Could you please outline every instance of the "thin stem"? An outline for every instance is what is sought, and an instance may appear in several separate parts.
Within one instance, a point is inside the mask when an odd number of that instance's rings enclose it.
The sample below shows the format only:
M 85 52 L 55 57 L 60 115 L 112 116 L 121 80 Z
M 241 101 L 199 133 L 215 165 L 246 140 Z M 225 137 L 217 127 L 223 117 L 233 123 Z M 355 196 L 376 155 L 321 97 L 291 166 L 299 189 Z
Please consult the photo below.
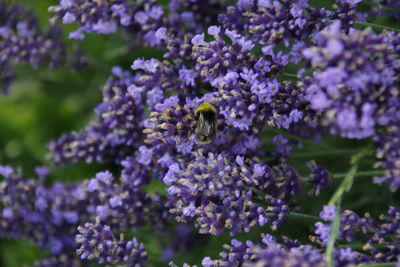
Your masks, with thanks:
M 328 205 L 335 205 L 335 203 L 339 203 L 344 192 L 349 190 L 351 188 L 353 181 L 354 178 L 358 168 L 358 165 L 353 165 L 351 169 L 349 171 L 344 178 L 344 179 L 341 184 L 335 192 L 328 203 Z
M 380 4 L 376 5 L 380 8 L 379 9 L 386 11 L 397 13 L 400 13 L 400 9 L 386 6 Z
M 388 26 L 377 24 L 366 22 L 357 21 L 356 20 L 355 25 L 362 27 L 370 27 L 378 29 L 388 30 L 400 32 L 400 29 Z
M 291 78 L 298 79 L 298 76 L 296 74 L 284 72 L 279 75 L 284 76 Z
M 371 6 L 375 6 L 379 8 L 381 10 L 397 13 L 400 13 L 400 9 L 395 8 L 386 6 L 378 3 L 374 3 L 366 1 L 363 1 L 364 4 Z
M 350 247 L 353 250 L 363 250 L 363 249 L 365 245 L 366 244 L 357 243 L 353 243 L 355 244 L 345 244 L 339 245 L 336 247 L 341 248 L 346 248 Z M 373 248 L 384 249 L 385 247 L 384 245 L 380 244 L 375 244 L 374 243 Z
M 309 221 L 314 222 L 320 221 L 324 221 L 324 220 L 317 216 L 306 214 L 295 212 L 290 211 L 288 214 L 288 218 L 291 220 Z M 260 204 L 264 206 L 266 203 L 259 200 L 254 200 L 255 202 Z M 257 190 L 253 190 L 253 192 L 259 195 L 262 195 L 261 191 Z M 275 216 L 275 214 L 271 214 L 268 216 Z
M 331 232 L 329 238 L 328 244 L 326 249 L 325 258 L 327 262 L 328 267 L 334 267 L 334 263 L 333 254 L 336 240 L 339 234 L 340 224 L 340 210 L 342 199 L 344 192 L 348 192 L 351 188 L 354 180 L 355 175 L 357 172 L 359 162 L 364 156 L 370 152 L 370 145 L 368 147 L 359 152 L 352 157 L 351 162 L 352 166 L 340 185 L 328 203 L 331 206 L 335 206 L 335 216 L 331 226 Z
M 336 150 L 338 150 L 328 145 L 307 139 L 291 134 L 284 132 L 276 128 L 270 128 L 270 130 L 276 133 L 281 134 L 286 137 L 293 140 L 308 144 L 311 144 L 315 146 L 318 146 L 325 149 Z
M 333 255 L 335 242 L 338 236 L 340 227 L 340 212 L 341 198 L 339 198 L 336 203 L 335 214 L 334 220 L 331 227 L 331 232 L 329 238 L 325 256 L 327 263 L 328 267 L 334 267 Z
M 362 264 L 355 266 L 358 267 L 392 267 L 396 266 L 397 263 L 395 262 L 391 262 L 387 263 L 382 263 L 366 264 Z
M 301 213 L 294 212 L 290 212 L 288 216 L 290 219 L 299 220 L 306 220 L 315 222 L 320 221 L 324 221 L 319 217 L 315 216 Z
M 352 157 L 351 162 L 352 166 L 344 178 L 344 179 L 328 203 L 328 205 L 334 205 L 341 200 L 341 198 L 344 192 L 348 192 L 351 189 L 356 172 L 357 174 L 358 165 L 359 161 L 366 155 L 371 152 L 369 148 L 371 147 L 369 146 L 356 154 Z
M 353 150 L 339 150 L 327 151 L 323 151 L 308 153 L 299 153 L 291 155 L 291 158 L 300 158 L 307 157 L 324 156 L 333 155 L 337 155 L 339 154 L 344 156 L 349 154 L 353 154 L 360 150 L 355 150 L 351 149 Z
M 127 54 L 129 51 L 127 47 L 126 46 L 122 46 L 117 48 L 116 48 L 108 51 L 104 53 L 103 58 L 108 61 L 116 58 Z
M 369 171 L 361 171 L 354 174 L 355 177 L 363 177 L 379 175 L 384 175 L 385 173 L 385 171 L 381 170 L 373 170 Z M 339 173 L 337 174 L 333 174 L 332 177 L 335 178 L 342 178 L 346 177 L 347 173 Z

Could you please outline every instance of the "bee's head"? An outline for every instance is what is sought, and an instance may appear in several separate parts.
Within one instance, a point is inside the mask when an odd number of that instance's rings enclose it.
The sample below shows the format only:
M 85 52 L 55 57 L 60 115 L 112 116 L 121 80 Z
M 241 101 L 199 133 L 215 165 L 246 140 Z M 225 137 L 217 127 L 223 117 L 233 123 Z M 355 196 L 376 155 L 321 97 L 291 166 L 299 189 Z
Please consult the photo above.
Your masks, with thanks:
M 207 102 L 203 102 L 196 108 L 195 113 L 195 117 L 198 118 L 200 112 L 206 112 L 217 113 L 216 108 L 211 104 Z

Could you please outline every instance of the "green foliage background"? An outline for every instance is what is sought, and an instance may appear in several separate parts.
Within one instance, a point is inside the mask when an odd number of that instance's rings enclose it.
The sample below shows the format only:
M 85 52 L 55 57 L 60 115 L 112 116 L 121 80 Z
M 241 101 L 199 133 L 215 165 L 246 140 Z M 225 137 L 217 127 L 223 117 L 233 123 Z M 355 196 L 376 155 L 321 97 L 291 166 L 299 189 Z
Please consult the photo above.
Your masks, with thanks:
M 18 80 L 13 85 L 8 95 L 0 95 L 0 164 L 8 164 L 21 167 L 27 177 L 32 177 L 36 165 L 51 165 L 46 159 L 46 143 L 50 140 L 58 138 L 62 133 L 82 129 L 94 116 L 93 109 L 101 100 L 100 88 L 110 74 L 111 66 L 118 65 L 128 69 L 134 59 L 140 57 L 161 57 L 162 52 L 149 48 L 127 49 L 127 39 L 120 33 L 112 36 L 90 35 L 79 44 L 88 57 L 89 63 L 80 73 L 72 73 L 67 67 L 49 71 L 46 67 L 34 71 L 29 65 L 18 65 Z M 371 140 L 358 141 L 341 139 L 337 137 L 328 137 L 322 146 L 307 142 L 303 148 L 296 149 L 291 162 L 305 177 L 308 173 L 306 162 L 313 159 L 336 174 L 348 171 L 350 157 L 360 149 L 366 146 Z M 361 213 L 368 212 L 375 216 L 386 211 L 389 205 L 399 206 L 399 193 L 391 194 L 388 187 L 372 185 L 372 177 L 357 177 L 351 192 L 345 195 L 342 206 Z M 16 241 L 2 238 L 0 242 L 0 266 L 12 267 L 29 265 L 48 252 L 41 251 L 28 240 Z M 75 165 L 53 166 L 49 182 L 59 181 L 70 182 L 91 178 L 98 171 L 108 169 L 118 173 L 118 166 L 103 164 L 88 164 L 80 163 Z M 176 256 L 174 260 L 177 263 L 187 262 L 192 264 L 199 263 L 204 256 L 216 256 L 222 249 L 222 244 L 229 242 L 230 236 L 226 233 L 221 236 L 194 240 L 190 251 Z M 342 179 L 337 177 L 318 197 L 308 195 L 306 190 L 291 208 L 302 207 L 302 213 L 317 215 L 323 206 L 328 200 Z M 165 236 L 155 236 L 150 228 L 136 233 L 127 233 L 136 236 L 145 244 L 151 256 L 147 266 L 167 266 L 161 259 L 161 245 L 167 241 Z M 314 222 L 303 219 L 292 219 L 273 234 L 284 234 L 307 242 Z M 57 0 L 20 0 L 15 2 L 19 2 L 36 11 L 42 25 L 46 26 L 51 15 L 47 11 L 48 7 L 57 3 Z M 261 232 L 272 232 L 267 226 L 253 230 L 248 234 L 240 234 L 237 238 L 258 241 Z M 360 171 L 371 170 L 375 159 L 372 154 L 362 161 Z M 64 26 L 66 44 L 70 48 L 78 44 L 74 41 L 67 40 L 66 36 L 74 26 Z M 396 26 L 396 22 L 385 17 L 379 17 L 376 23 Z M 154 182 L 146 189 L 150 191 L 163 191 L 161 183 Z M 272 142 L 267 142 L 264 149 L 273 149 Z M 276 133 L 272 128 L 266 139 Z M 313 2 L 318 5 L 327 2 L 322 0 Z

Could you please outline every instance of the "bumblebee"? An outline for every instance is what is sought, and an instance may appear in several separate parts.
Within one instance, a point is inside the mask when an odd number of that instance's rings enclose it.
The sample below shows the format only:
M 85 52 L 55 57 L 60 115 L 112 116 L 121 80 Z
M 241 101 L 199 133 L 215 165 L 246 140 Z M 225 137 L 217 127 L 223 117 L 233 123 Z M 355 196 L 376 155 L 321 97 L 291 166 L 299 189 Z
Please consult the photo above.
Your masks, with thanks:
M 200 144 L 209 144 L 213 142 L 215 138 L 216 134 L 217 126 L 216 122 L 217 120 L 217 112 L 214 106 L 207 102 L 202 102 L 196 109 L 194 115 L 196 121 L 195 126 L 195 137 L 196 141 Z

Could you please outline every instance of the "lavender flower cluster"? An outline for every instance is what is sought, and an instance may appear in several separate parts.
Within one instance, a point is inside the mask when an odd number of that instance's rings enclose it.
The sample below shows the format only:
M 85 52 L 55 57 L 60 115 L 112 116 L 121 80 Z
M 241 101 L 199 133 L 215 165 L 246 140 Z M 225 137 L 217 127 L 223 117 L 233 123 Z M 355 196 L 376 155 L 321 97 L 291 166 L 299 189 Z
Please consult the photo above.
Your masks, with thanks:
M 26 62 L 31 64 L 35 68 L 39 68 L 44 62 L 48 62 L 49 68 L 55 68 L 65 63 L 65 49 L 61 37 L 61 28 L 57 24 L 44 31 L 40 28 L 38 20 L 34 13 L 26 9 L 21 5 L 9 5 L 2 1 L 0 3 L 0 66 L 1 70 L 0 79 L 0 85 L 3 92 L 7 92 L 11 84 L 15 78 L 15 72 L 13 68 L 14 64 Z
M 362 217 L 353 211 L 349 210 L 340 210 L 340 226 L 338 238 L 351 242 L 357 238 L 357 235 L 363 235 L 367 241 L 363 246 L 363 253 L 353 253 L 353 255 L 357 257 L 359 262 L 371 262 L 375 261 L 382 262 L 395 262 L 399 260 L 400 251 L 398 242 L 399 236 L 399 231 L 398 221 L 400 217 L 400 210 L 394 206 L 390 206 L 386 214 L 380 216 L 379 221 L 371 217 L 371 215 L 367 213 Z M 317 222 L 315 232 L 317 236 L 317 242 L 326 245 L 332 228 L 329 222 L 333 221 L 336 208 L 335 206 L 325 206 L 319 216 L 328 223 Z
M 374 180 L 378 183 L 390 182 L 392 190 L 396 191 L 400 184 L 400 180 L 395 167 L 398 156 L 398 149 L 392 151 L 391 147 L 396 145 L 396 137 L 392 135 L 399 122 L 400 101 L 398 94 L 400 60 L 397 56 L 399 51 L 399 35 L 391 32 L 375 34 L 370 28 L 362 31 L 353 29 L 347 34 L 343 33 L 340 21 L 336 21 L 327 28 L 313 36 L 314 44 L 302 52 L 304 56 L 315 70 L 311 77 L 305 77 L 303 83 L 311 108 L 322 113 L 321 123 L 329 128 L 331 133 L 340 135 L 349 138 L 360 138 L 374 137 L 380 146 L 377 150 L 378 158 L 385 158 L 380 164 L 388 170 L 385 176 Z M 382 127 L 382 133 L 376 132 Z
M 304 145 L 304 140 L 317 143 L 329 134 L 351 139 L 367 139 L 376 146 L 377 168 L 383 169 L 383 175 L 373 179 L 375 183 L 389 183 L 393 192 L 400 187 L 400 34 L 393 31 L 374 32 L 371 28 L 359 29 L 360 17 L 368 25 L 368 13 L 357 10 L 360 0 L 337 0 L 333 6 L 318 8 L 303 0 L 240 0 L 231 6 L 226 1 L 172 0 L 165 6 L 156 1 L 94 0 L 60 0 L 58 5 L 50 7 L 52 27 L 49 33 L 42 34 L 33 15 L 17 6 L 0 3 L 0 39 L 1 82 L 8 87 L 13 76 L 11 66 L 16 62 L 29 61 L 35 68 L 48 59 L 53 67 L 62 64 L 65 53 L 56 28 L 56 21 L 77 26 L 68 38 L 83 40 L 87 34 L 115 34 L 120 28 L 133 44 L 152 46 L 164 52 L 164 58 L 134 59 L 130 71 L 114 65 L 111 75 L 101 90 L 103 100 L 95 109 L 96 119 L 81 131 L 65 134 L 48 144 L 50 160 L 55 164 L 86 162 L 111 163 L 118 166 L 120 172 L 117 176 L 106 170 L 98 173 L 93 178 L 73 184 L 56 183 L 50 187 L 44 182 L 49 170 L 37 168 L 38 179 L 25 179 L 21 171 L 2 165 L 0 173 L 4 178 L 0 184 L 0 236 L 17 239 L 30 238 L 40 247 L 52 250 L 49 257 L 38 262 L 35 266 L 85 266 L 90 262 L 144 267 L 149 256 L 143 243 L 135 237 L 126 241 L 122 232 L 150 226 L 159 234 L 175 226 L 175 222 L 193 224 L 197 233 L 217 236 L 227 231 L 232 236 L 266 225 L 275 230 L 289 219 L 297 197 L 308 189 L 317 194 L 329 184 L 332 175 L 322 166 L 313 161 L 308 164 L 311 169 L 310 177 L 303 177 L 290 160 L 294 151 Z M 232 240 L 218 259 L 204 258 L 201 266 L 332 266 L 325 251 L 332 236 L 336 206 L 324 206 L 309 244 L 286 237 L 277 238 L 270 234 L 263 234 L 261 242 Z M 334 266 L 352 266 L 357 264 L 400 262 L 400 210 L 392 205 L 388 212 L 377 220 L 368 214 L 362 217 L 349 210 L 339 210 L 340 226 L 333 254 Z M 192 133 L 198 125 L 194 110 L 204 101 L 216 108 L 216 136 L 211 144 L 200 144 Z M 145 188 L 155 181 L 163 182 L 165 194 L 150 194 Z M 170 259 L 179 245 L 167 244 L 165 258 Z M 193 234 L 182 234 L 179 242 L 186 244 Z M 379 4 L 395 7 L 390 0 Z M 280 133 L 269 137 L 271 128 Z M 298 137 L 289 141 L 286 135 Z M 361 248 L 353 245 L 364 241 Z
M 95 258 L 100 262 L 115 262 L 119 259 L 134 265 L 139 263 L 139 258 L 145 258 L 146 254 L 143 244 L 139 244 L 135 239 L 125 243 L 123 240 L 117 241 L 110 231 L 110 227 L 117 231 L 139 228 L 150 225 L 161 230 L 167 222 L 169 214 L 159 207 L 166 200 L 161 196 L 155 195 L 151 196 L 137 187 L 141 184 L 134 185 L 132 179 L 147 175 L 142 172 L 134 172 L 122 176 L 119 183 L 109 171 L 98 173 L 94 178 L 75 184 L 68 185 L 57 183 L 50 187 L 45 187 L 45 176 L 49 173 L 47 168 L 37 168 L 38 179 L 26 179 L 20 170 L 15 171 L 10 166 L 1 166 L 0 173 L 4 178 L 0 186 L 2 207 L 0 220 L 1 224 L 0 232 L 2 236 L 18 239 L 29 237 L 42 248 L 49 248 L 53 254 L 61 257 L 60 262 L 65 254 L 66 262 L 61 266 L 70 266 L 70 261 L 85 264 L 77 260 L 75 253 L 76 248 L 82 259 L 91 259 Z M 97 238 L 101 241 L 105 236 L 109 240 L 103 244 L 93 245 L 93 240 Z M 78 228 L 80 234 L 74 237 Z M 85 240 L 91 243 L 86 245 Z
M 273 267 L 286 266 L 329 266 L 320 248 L 326 245 L 331 227 L 329 223 L 316 222 L 315 234 L 319 237 L 314 240 L 315 244 L 303 244 L 297 240 L 282 236 L 280 241 L 272 235 L 268 234 L 263 235 L 259 243 L 255 243 L 249 240 L 245 241 L 240 241 L 236 239 L 232 239 L 231 243 L 223 247 L 227 251 L 220 252 L 220 258 L 216 259 L 205 257 L 202 261 L 202 266 L 206 267 L 217 266 L 269 266 Z M 340 237 L 350 242 L 355 239 L 356 234 L 360 233 L 366 236 L 370 235 L 370 239 L 363 246 L 363 252 L 357 251 L 349 244 L 335 250 L 334 257 L 334 266 L 354 266 L 354 264 L 380 262 L 395 262 L 399 260 L 400 254 L 398 241 L 399 235 L 399 229 L 398 222 L 400 214 L 400 210 L 394 207 L 390 207 L 387 215 L 382 215 L 379 222 L 375 220 L 368 214 L 363 217 L 358 216 L 355 212 L 348 210 L 341 211 L 341 218 Z M 323 210 L 320 214 L 321 218 L 327 222 L 332 221 L 335 213 L 335 206 L 325 206 Z M 169 266 L 176 266 L 172 262 Z M 191 265 L 184 264 L 185 267 L 189 267 Z

